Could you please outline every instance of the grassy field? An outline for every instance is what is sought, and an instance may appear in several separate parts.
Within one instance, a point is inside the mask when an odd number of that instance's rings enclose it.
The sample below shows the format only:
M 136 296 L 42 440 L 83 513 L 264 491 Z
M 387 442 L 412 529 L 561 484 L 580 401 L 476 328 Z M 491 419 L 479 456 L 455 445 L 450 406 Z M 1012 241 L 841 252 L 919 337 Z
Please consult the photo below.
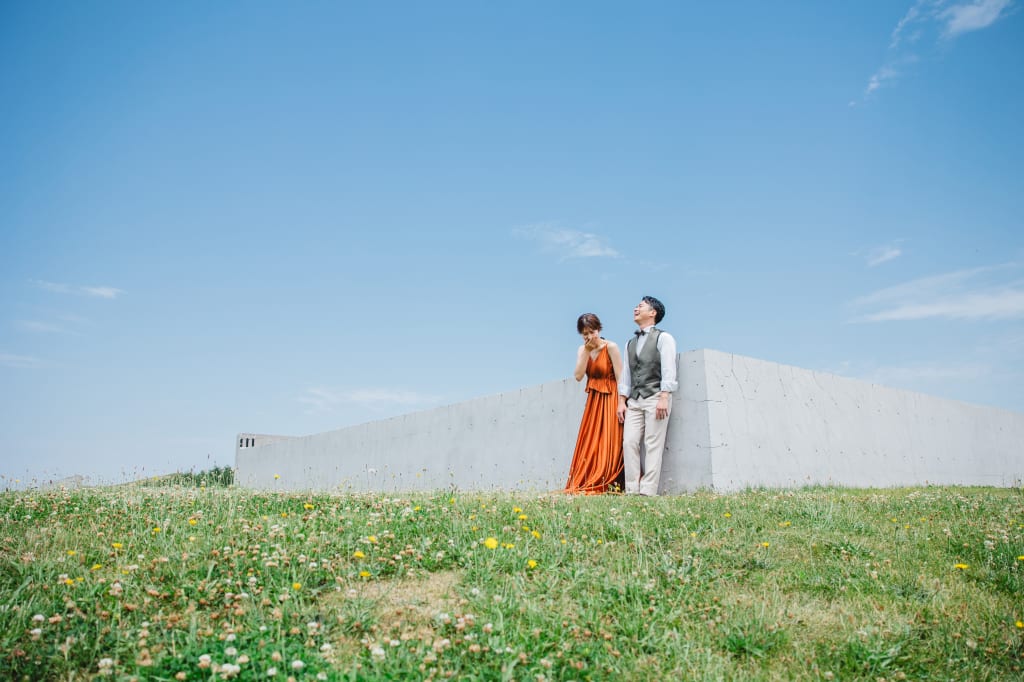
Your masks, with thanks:
M 407 496 L 299 494 L 156 485 L 0 494 L 0 680 L 441 679 L 478 680 L 669 679 L 726 680 L 1007 680 L 1024 678 L 1024 493 L 1018 489 L 936 488 L 881 490 L 812 489 L 656 498 L 446 492 Z

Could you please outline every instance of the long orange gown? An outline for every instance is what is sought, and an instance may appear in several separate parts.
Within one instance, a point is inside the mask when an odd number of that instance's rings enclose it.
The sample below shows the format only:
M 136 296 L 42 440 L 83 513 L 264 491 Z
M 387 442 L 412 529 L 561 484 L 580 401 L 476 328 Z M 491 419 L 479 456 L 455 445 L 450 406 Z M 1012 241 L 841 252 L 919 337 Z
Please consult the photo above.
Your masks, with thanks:
M 565 492 L 595 494 L 606 492 L 623 471 L 622 441 L 623 429 L 617 418 L 618 390 L 611 359 L 606 345 L 595 358 L 589 358 L 586 371 L 588 382 L 586 388 L 588 395 L 566 486 Z

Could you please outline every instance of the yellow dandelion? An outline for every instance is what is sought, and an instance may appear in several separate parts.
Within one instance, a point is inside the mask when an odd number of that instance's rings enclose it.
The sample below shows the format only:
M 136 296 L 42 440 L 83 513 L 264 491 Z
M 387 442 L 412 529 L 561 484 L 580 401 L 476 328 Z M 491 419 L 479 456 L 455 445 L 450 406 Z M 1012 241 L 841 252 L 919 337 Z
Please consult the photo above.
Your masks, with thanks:
M 520 514 L 518 517 L 519 520 L 527 520 L 528 518 L 528 516 L 524 514 Z
M 91 567 L 90 571 L 94 571 L 102 569 L 102 565 L 98 563 L 96 563 Z
M 155 534 L 162 532 L 160 531 L 162 530 L 158 527 L 154 527 L 152 530 L 152 533 Z
M 762 542 L 761 545 L 764 548 L 768 548 L 770 545 L 770 543 L 766 541 L 767 542 Z
M 1018 620 L 1017 620 L 1015 624 L 1017 628 L 1024 629 L 1024 621 Z
M 538 564 L 539 563 L 535 560 L 532 559 L 528 560 L 527 565 L 529 569 L 535 569 Z
M 67 550 L 67 555 L 70 556 L 74 556 L 76 555 L 76 551 L 74 550 Z
M 293 590 L 297 590 L 296 591 L 300 590 L 302 586 L 301 583 L 297 582 L 293 582 L 292 586 Z
M 598 539 L 597 542 L 597 544 L 603 544 L 603 539 Z
M 413 511 L 421 511 L 421 506 L 415 506 L 413 509 Z
M 531 535 L 538 539 L 542 536 L 540 534 L 537 530 L 533 530 L 532 532 L 531 530 Z
M 359 577 L 363 578 L 367 578 L 370 577 L 370 573 L 368 571 L 364 570 L 359 572 Z
M 889 520 L 893 523 L 898 523 L 898 519 L 895 517 L 893 517 Z
M 72 578 L 68 578 L 63 581 L 65 585 L 72 586 L 73 586 L 75 581 Z
M 375 535 L 371 535 L 366 538 L 369 543 L 376 544 L 378 541 Z
M 315 506 L 309 503 L 305 503 L 302 507 L 306 510 L 313 510 Z
M 471 527 L 471 531 L 474 532 L 476 532 L 478 529 L 478 527 L 474 525 L 474 526 Z
M 503 546 L 506 549 L 513 549 L 515 545 L 512 543 L 504 543 Z
M 1017 557 L 1017 560 L 1022 561 L 1024 561 L 1024 555 L 1022 555 Z
M 188 522 L 190 526 L 196 526 L 198 522 L 196 518 L 189 518 Z
M 792 522 L 790 521 L 785 521 L 778 524 L 782 527 L 790 527 L 792 524 Z
M 567 544 L 567 540 L 564 538 L 563 537 L 560 541 L 561 544 L 563 545 Z
M 360 550 L 356 550 L 353 554 L 354 559 L 355 558 L 359 558 L 360 559 L 365 558 L 365 554 L 361 551 Z
M 513 508 L 512 512 L 517 514 L 522 512 L 522 509 L 519 507 L 513 507 Z
M 280 474 L 274 474 L 274 479 L 276 480 L 280 479 Z
M 282 517 L 280 518 L 286 518 L 288 517 L 288 513 L 286 512 L 281 512 L 280 516 Z
M 958 563 L 954 565 L 954 568 L 960 570 L 965 570 L 969 568 L 969 565 L 964 563 Z
M 690 535 L 691 537 L 695 538 L 697 537 L 697 533 L 695 532 L 691 532 Z
M 119 542 L 115 542 L 111 544 L 111 545 L 114 550 L 123 548 L 123 544 Z
M 492 550 L 497 548 L 498 544 L 498 540 L 493 537 L 487 537 L 483 542 L 484 546 Z
M 725 518 L 731 518 L 732 514 L 729 512 L 725 512 L 724 515 Z

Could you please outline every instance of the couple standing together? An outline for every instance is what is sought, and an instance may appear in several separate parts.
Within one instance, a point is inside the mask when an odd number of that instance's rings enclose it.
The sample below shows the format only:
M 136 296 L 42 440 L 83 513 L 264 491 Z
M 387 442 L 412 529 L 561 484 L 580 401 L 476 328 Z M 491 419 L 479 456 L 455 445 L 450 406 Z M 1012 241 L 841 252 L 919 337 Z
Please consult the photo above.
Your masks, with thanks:
M 626 345 L 626 363 L 617 345 L 599 336 L 602 326 L 597 314 L 585 313 L 578 318 L 577 328 L 584 341 L 578 352 L 575 374 L 576 381 L 588 378 L 586 389 L 588 395 L 565 490 L 574 493 L 602 494 L 621 481 L 625 494 L 658 495 L 662 461 L 673 393 L 677 389 L 676 344 L 671 335 L 655 327 L 665 316 L 665 306 L 655 297 L 645 296 L 633 310 L 634 321 L 639 328 Z M 640 459 L 641 442 L 645 448 L 644 467 Z

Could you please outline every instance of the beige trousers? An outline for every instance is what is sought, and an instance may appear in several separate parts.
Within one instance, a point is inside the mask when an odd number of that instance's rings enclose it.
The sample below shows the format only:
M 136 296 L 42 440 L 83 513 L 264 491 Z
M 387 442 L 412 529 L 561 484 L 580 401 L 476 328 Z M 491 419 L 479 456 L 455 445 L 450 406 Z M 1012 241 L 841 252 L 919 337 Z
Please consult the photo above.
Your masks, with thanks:
M 656 419 L 656 408 L 658 400 L 658 393 L 649 398 L 628 399 L 623 432 L 623 449 L 625 484 L 625 492 L 654 496 L 658 494 L 663 455 L 673 400 L 669 397 L 668 415 L 663 419 Z M 641 442 L 645 449 L 643 465 L 641 468 Z

